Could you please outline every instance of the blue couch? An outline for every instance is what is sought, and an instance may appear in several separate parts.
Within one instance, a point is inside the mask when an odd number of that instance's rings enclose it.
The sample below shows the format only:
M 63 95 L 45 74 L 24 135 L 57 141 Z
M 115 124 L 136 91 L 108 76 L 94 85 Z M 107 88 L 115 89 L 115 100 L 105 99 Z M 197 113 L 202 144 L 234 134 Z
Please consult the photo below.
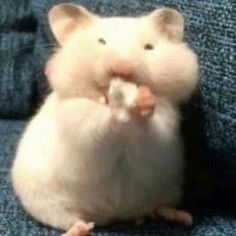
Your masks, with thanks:
M 27 122 L 34 113 L 49 90 L 44 75 L 44 64 L 50 54 L 55 43 L 48 27 L 47 13 L 51 6 L 60 2 L 76 2 L 82 4 L 95 12 L 105 15 L 134 15 L 151 10 L 159 6 L 169 6 L 180 10 L 184 14 L 186 21 L 186 39 L 199 55 L 200 67 L 200 84 L 198 90 L 189 103 L 183 106 L 183 115 L 182 130 L 185 141 L 187 166 L 186 172 L 185 195 L 183 201 L 183 206 L 194 214 L 195 220 L 192 228 L 187 228 L 162 220 L 155 222 L 147 222 L 144 226 L 137 227 L 130 225 L 115 225 L 107 227 L 98 228 L 91 234 L 100 236 L 131 235 L 157 235 L 161 236 L 188 235 L 211 236 L 236 235 L 236 114 L 236 0 L 200 0 L 196 1 L 180 0 L 85 0 L 0 0 L 0 232 L 1 236 L 59 235 L 60 232 L 40 224 L 35 221 L 24 212 L 13 193 L 9 177 L 9 171 L 14 155 L 17 142 Z

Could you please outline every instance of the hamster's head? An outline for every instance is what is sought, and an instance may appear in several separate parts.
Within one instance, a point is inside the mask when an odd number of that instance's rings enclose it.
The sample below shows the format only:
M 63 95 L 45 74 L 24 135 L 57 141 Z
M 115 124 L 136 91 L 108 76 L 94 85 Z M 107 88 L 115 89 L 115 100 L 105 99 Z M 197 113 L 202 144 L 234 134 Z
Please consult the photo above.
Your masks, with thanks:
M 49 80 L 53 89 L 61 95 L 65 97 L 89 95 L 106 95 L 111 80 L 115 78 L 119 77 L 139 85 L 147 85 L 157 97 L 161 96 L 174 102 L 179 102 L 188 98 L 196 86 L 198 69 L 197 57 L 194 53 L 183 41 L 184 22 L 181 14 L 175 10 L 166 8 L 157 10 L 147 15 L 139 17 L 101 17 L 90 12 L 82 6 L 70 4 L 60 4 L 53 7 L 49 13 L 49 22 L 53 33 L 59 44 L 59 48 L 48 63 L 48 67 L 50 67 Z

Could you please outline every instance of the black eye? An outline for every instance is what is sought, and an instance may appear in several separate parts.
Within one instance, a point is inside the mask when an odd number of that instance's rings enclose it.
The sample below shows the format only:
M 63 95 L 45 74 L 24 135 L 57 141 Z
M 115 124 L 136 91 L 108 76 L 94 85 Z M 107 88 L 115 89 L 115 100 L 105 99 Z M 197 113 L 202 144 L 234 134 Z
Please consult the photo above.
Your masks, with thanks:
M 99 43 L 105 45 L 106 43 L 106 42 L 103 38 L 99 38 L 98 41 Z
M 149 44 L 145 44 L 144 49 L 147 50 L 153 50 L 154 48 L 154 46 L 153 45 L 148 43 Z

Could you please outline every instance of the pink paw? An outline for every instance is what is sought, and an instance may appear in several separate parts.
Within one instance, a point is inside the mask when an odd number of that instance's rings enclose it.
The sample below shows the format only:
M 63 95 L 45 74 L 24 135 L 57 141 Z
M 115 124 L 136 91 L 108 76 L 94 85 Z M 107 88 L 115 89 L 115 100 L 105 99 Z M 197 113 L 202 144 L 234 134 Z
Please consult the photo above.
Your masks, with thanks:
M 167 220 L 176 222 L 182 224 L 186 226 L 191 226 L 193 223 L 193 218 L 191 214 L 185 211 L 176 209 L 171 207 L 165 206 L 159 206 L 161 207 L 157 208 L 156 213 L 157 214 Z
M 85 236 L 89 235 L 89 234 L 94 227 L 94 223 L 90 222 L 91 223 L 77 222 L 71 227 L 71 229 L 70 230 L 60 236 Z
M 136 113 L 137 113 L 142 116 L 147 116 L 151 115 L 154 111 L 155 105 L 155 98 L 154 96 L 148 87 L 144 86 L 140 86 L 139 88 L 138 95 L 137 103 L 135 109 Z

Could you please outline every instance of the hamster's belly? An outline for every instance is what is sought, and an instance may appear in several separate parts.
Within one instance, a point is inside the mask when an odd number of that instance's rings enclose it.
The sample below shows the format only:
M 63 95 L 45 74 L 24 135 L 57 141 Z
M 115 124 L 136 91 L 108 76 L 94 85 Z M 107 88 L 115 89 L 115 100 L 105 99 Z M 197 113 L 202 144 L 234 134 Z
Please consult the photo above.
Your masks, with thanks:
M 98 224 L 105 224 L 111 220 L 127 220 L 149 214 L 159 205 L 162 204 L 176 205 L 180 200 L 182 189 L 182 177 L 183 163 L 182 154 L 177 143 L 173 144 L 174 146 L 166 148 L 159 146 L 155 147 L 152 142 L 145 142 L 145 146 L 139 144 L 137 149 L 129 147 L 122 157 L 117 162 L 113 172 L 109 179 L 106 180 L 95 186 L 91 186 L 83 192 L 84 194 L 79 196 L 79 211 L 85 219 L 96 222 Z
M 71 204 L 71 207 L 78 211 L 78 212 L 84 220 L 93 221 L 99 225 L 106 224 L 113 220 L 126 220 L 141 216 L 149 213 L 160 204 L 174 204 L 178 202 L 181 194 L 182 176 L 183 164 L 181 143 L 178 138 L 173 141 L 164 142 L 154 135 L 152 137 L 142 132 L 138 133 L 134 130 L 128 130 L 131 136 L 123 147 L 123 155 L 116 158 L 117 160 L 112 167 L 107 167 L 113 171 L 107 170 L 105 166 L 102 171 L 107 171 L 111 174 L 107 178 L 100 181 L 92 179 L 86 186 L 76 189 L 74 184 L 68 182 L 64 182 L 67 190 L 66 197 Z M 50 165 L 49 161 L 55 158 L 48 158 L 49 154 L 45 155 L 41 155 L 40 147 L 46 147 L 52 143 L 42 138 L 34 141 L 38 144 L 42 145 L 29 145 L 33 147 L 39 147 L 37 156 L 40 163 L 47 163 L 48 168 L 42 168 L 46 171 L 50 169 L 50 174 L 57 163 Z M 27 131 L 33 138 L 35 133 L 35 128 L 39 122 L 34 121 L 32 128 L 32 132 Z M 79 183 L 81 179 L 87 173 L 81 172 L 77 176 Z M 18 195 L 23 196 L 21 190 L 27 188 L 19 185 L 17 189 L 19 189 Z M 38 167 L 35 157 L 30 166 Z M 58 185 L 57 192 L 64 194 L 61 190 L 61 185 Z M 99 149 L 98 156 L 102 155 L 103 149 Z M 59 176 L 65 176 L 62 172 L 65 168 L 60 171 Z M 37 175 L 35 168 L 34 172 L 40 180 L 42 175 Z M 30 155 L 27 159 L 27 163 L 32 159 Z M 57 183 L 52 181 L 47 183 L 55 185 Z M 29 138 L 25 141 L 33 140 L 29 134 Z M 121 153 L 114 150 L 111 154 L 116 153 Z M 45 182 L 45 175 L 43 175 L 43 182 Z M 53 196 L 57 194 L 52 191 Z M 45 157 L 44 162 L 40 161 Z M 51 129 L 47 129 L 48 134 Z M 50 150 L 53 148 L 45 148 Z M 52 136 L 47 135 L 48 138 Z

